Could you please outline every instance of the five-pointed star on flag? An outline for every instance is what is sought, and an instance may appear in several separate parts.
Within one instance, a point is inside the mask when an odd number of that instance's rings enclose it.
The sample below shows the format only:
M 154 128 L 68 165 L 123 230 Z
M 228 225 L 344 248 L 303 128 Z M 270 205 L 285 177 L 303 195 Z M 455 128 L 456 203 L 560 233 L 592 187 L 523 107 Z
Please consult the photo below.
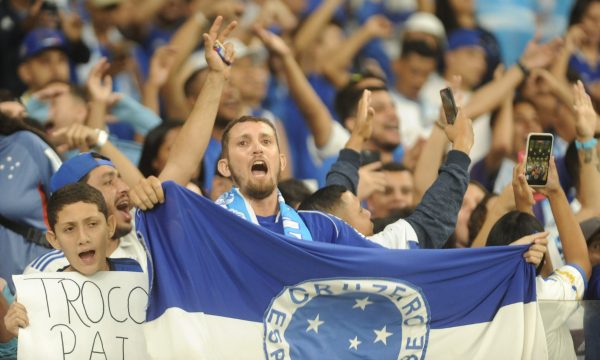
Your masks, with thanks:
M 319 316 L 321 315 L 317 314 L 316 318 L 312 320 L 308 320 L 306 321 L 310 324 L 309 325 L 306 330 L 306 332 L 308 332 L 312 330 L 316 333 L 318 333 L 318 327 L 324 323 L 324 321 L 320 321 Z
M 366 306 L 370 304 L 373 304 L 373 302 L 369 301 L 369 297 L 368 296 L 362 299 L 355 299 L 356 303 L 353 307 L 354 308 L 359 308 L 363 310 L 365 310 Z
M 387 345 L 387 338 L 392 335 L 394 334 L 390 332 L 387 332 L 386 327 L 385 325 L 381 330 L 374 330 L 375 334 L 376 334 L 376 338 L 374 342 L 375 343 L 377 343 L 379 341 L 383 342 L 384 345 Z
M 349 339 L 350 344 L 349 349 L 355 348 L 353 349 L 358 350 L 358 345 L 362 343 L 362 342 L 358 340 L 357 336 L 356 335 L 354 339 Z

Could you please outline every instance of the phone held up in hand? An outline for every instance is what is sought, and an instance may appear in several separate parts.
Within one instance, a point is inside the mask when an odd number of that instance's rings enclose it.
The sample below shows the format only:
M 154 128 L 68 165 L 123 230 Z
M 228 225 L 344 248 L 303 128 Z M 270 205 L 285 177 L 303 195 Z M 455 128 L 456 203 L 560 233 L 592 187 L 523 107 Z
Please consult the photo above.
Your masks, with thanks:
M 530 133 L 528 136 L 526 153 L 525 174 L 526 179 L 529 185 L 533 187 L 542 187 L 546 185 L 549 169 L 549 164 L 552 153 L 553 143 L 553 135 L 548 133 Z
M 447 123 L 451 125 L 454 124 L 456 118 L 457 112 L 457 108 L 451 88 L 448 87 L 441 90 L 440 91 L 441 100 Z

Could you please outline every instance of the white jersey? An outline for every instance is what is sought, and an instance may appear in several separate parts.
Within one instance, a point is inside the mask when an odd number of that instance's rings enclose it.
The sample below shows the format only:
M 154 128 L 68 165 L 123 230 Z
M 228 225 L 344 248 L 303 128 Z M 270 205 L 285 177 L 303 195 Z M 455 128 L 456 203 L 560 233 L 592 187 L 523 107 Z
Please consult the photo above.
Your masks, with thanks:
M 582 299 L 585 289 L 584 276 L 577 266 L 569 265 L 565 265 L 554 271 L 548 278 L 544 279 L 538 276 L 536 282 L 537 297 L 545 331 L 548 349 L 549 359 L 564 360 L 576 359 L 572 338 L 566 322 L 569 318 L 578 308 L 578 300 Z

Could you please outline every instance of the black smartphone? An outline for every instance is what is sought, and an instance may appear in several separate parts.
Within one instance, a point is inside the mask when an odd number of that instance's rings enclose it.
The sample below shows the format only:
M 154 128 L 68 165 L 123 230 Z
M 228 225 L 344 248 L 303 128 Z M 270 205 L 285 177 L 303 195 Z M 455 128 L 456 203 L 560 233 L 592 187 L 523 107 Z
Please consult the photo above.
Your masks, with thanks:
M 454 124 L 456 117 L 457 113 L 457 109 L 453 94 L 451 88 L 445 88 L 440 90 L 440 94 L 442 102 L 442 106 L 444 111 L 447 123 L 451 125 Z
M 533 187 L 540 187 L 545 186 L 548 178 L 549 164 L 553 146 L 553 135 L 548 133 L 530 133 L 528 136 L 526 155 L 525 174 L 528 184 Z
M 361 166 L 362 166 L 375 162 L 380 161 L 380 153 L 377 151 L 362 150 L 360 156 L 361 154 Z

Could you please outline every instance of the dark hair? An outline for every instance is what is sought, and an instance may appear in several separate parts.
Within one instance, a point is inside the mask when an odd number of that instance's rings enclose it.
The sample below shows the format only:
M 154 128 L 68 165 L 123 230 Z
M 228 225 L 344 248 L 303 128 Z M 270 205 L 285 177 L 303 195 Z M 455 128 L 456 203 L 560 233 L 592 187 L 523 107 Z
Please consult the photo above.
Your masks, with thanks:
M 193 90 L 196 79 L 206 68 L 200 68 L 202 69 L 195 70 L 185 81 L 183 86 L 183 90 L 186 97 L 189 97 L 193 95 Z
M 300 210 L 313 210 L 331 213 L 335 211 L 341 204 L 341 197 L 345 192 L 349 191 L 346 187 L 339 185 L 330 185 L 320 189 L 303 201 L 298 208 Z
M 388 89 L 384 86 L 367 87 L 357 86 L 358 83 L 351 82 L 337 92 L 334 102 L 334 108 L 339 118 L 339 120 L 343 122 L 347 118 L 353 116 L 356 112 L 358 104 L 364 90 L 377 91 L 388 91 Z
M 279 140 L 276 128 L 271 121 L 267 119 L 262 117 L 248 116 L 243 116 L 235 120 L 229 122 L 223 131 L 222 138 L 222 157 L 225 158 L 228 156 L 229 133 L 234 126 L 240 123 L 251 122 L 258 122 L 266 124 L 272 129 L 274 133 L 277 146 L 279 149 Z
M 544 228 L 540 221 L 532 215 L 527 213 L 515 210 L 509 212 L 500 218 L 491 229 L 485 246 L 505 246 L 525 236 L 544 231 Z
M 447 35 L 454 30 L 460 28 L 455 11 L 451 4 L 450 5 L 450 0 L 436 0 L 435 13 L 436 17 L 441 21 L 444 27 Z
M 101 212 L 107 220 L 108 216 L 108 211 L 106 203 L 102 194 L 100 191 L 91 186 L 81 182 L 71 184 L 67 185 L 54 192 L 48 201 L 47 208 L 48 221 L 51 230 L 54 231 L 58 218 L 59 213 L 65 206 L 79 202 L 82 202 L 90 204 L 95 204 L 100 212 Z
M 480 231 L 487 216 L 487 204 L 491 198 L 499 196 L 493 193 L 488 193 L 483 199 L 475 208 L 472 213 L 469 219 L 467 224 L 469 232 L 468 245 L 470 247 Z
M 399 220 L 407 217 L 414 212 L 414 208 L 406 208 L 404 209 L 398 209 L 394 210 L 391 214 L 385 217 L 381 218 L 375 218 L 371 221 L 373 221 L 373 233 L 376 234 L 384 230 L 386 226 L 395 222 Z
M 25 119 L 19 119 L 11 117 L 1 112 L 0 113 L 0 135 L 8 136 L 13 134 L 19 131 L 28 131 L 33 133 L 37 136 L 56 152 L 55 148 L 47 139 L 44 133 L 40 130 L 29 124 L 30 121 L 33 122 L 33 120 Z
M 569 19 L 569 27 L 576 24 L 580 23 L 584 15 L 592 3 L 599 2 L 599 0 L 577 0 L 575 4 L 573 5 Z
M 278 183 L 278 187 L 281 192 L 283 197 L 288 205 L 292 207 L 295 207 L 301 203 L 310 196 L 311 196 L 312 192 L 305 184 L 303 181 L 296 179 L 291 178 Z
M 0 102 L 7 102 L 14 101 L 19 102 L 21 103 L 20 99 L 13 94 L 10 90 L 6 89 L 0 89 Z
M 402 47 L 401 58 L 405 58 L 412 54 L 415 54 L 423 57 L 435 59 L 437 60 L 439 53 L 426 42 L 422 40 L 407 40 L 402 43 Z
M 138 168 L 145 177 L 153 175 L 157 177 L 158 173 L 157 171 L 152 164 L 158 153 L 160 148 L 164 141 L 166 136 L 171 129 L 177 128 L 182 126 L 184 122 L 173 120 L 171 121 L 166 121 L 153 128 L 145 137 L 141 155 L 138 166 Z

